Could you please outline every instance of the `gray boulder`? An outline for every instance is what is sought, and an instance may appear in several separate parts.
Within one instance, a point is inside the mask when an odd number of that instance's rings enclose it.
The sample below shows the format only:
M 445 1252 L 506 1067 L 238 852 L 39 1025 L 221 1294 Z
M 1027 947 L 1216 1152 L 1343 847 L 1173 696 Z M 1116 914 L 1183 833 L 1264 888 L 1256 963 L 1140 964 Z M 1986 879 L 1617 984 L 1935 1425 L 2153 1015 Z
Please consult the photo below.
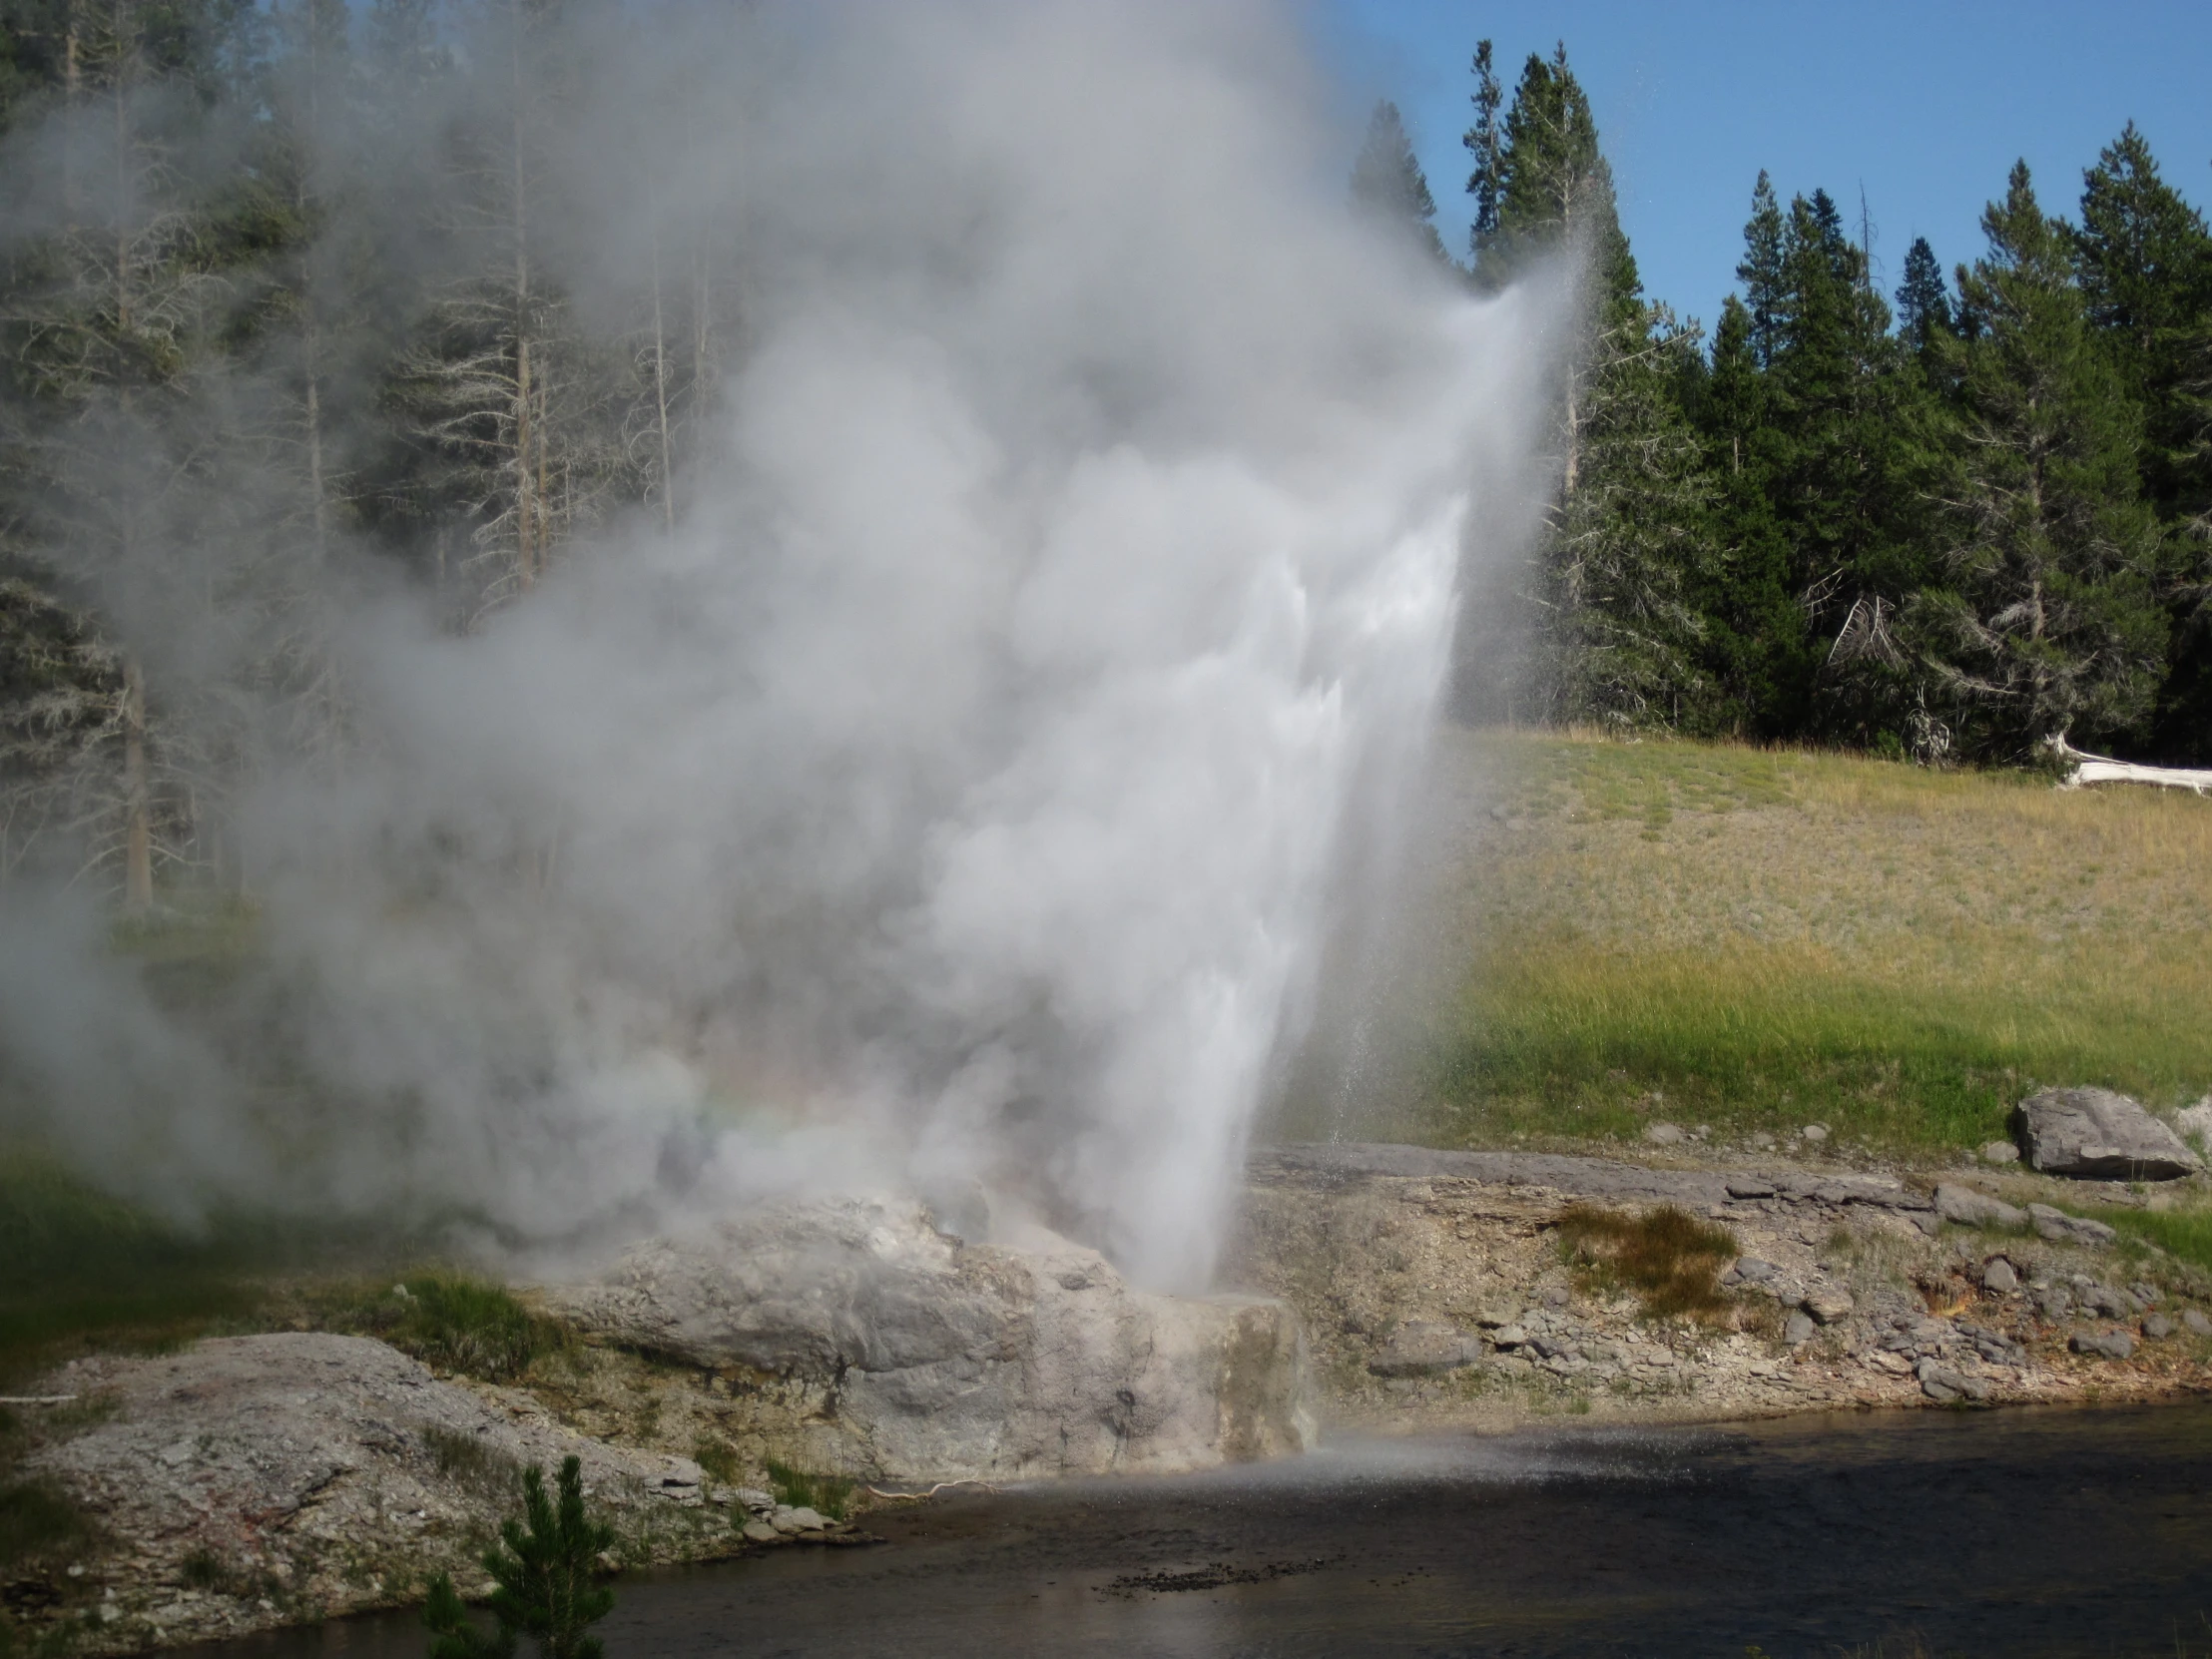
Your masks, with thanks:
M 1933 1359 L 1923 1359 L 1917 1367 L 1917 1375 L 1923 1393 L 1933 1399 L 1943 1402 L 1966 1400 L 1977 1402 L 1987 1400 L 1991 1390 L 1988 1381 L 1942 1366 Z
M 2002 1256 L 1994 1256 L 1983 1263 L 1981 1274 L 1981 1283 L 1984 1290 L 1993 1295 L 2008 1295 L 2019 1288 L 2019 1279 L 2016 1271 L 2010 1262 Z
M 1833 1325 L 1849 1317 L 1856 1310 L 1856 1301 L 1849 1291 L 1836 1287 L 1818 1287 L 1804 1295 L 1800 1305 L 1805 1312 L 1822 1325 Z
M 1936 1211 L 1941 1219 L 1958 1225 L 1979 1227 L 2025 1228 L 2029 1217 L 2019 1209 L 2002 1201 L 1961 1185 L 1945 1183 L 1937 1186 L 1935 1197 Z
M 2143 1318 L 2140 1329 L 2146 1338 L 2154 1340 L 2162 1340 L 2172 1336 L 2174 1329 L 2173 1322 L 2164 1314 L 2153 1312 Z
M 2042 1173 L 2082 1179 L 2165 1180 L 2191 1175 L 2201 1167 L 2200 1159 L 2176 1133 L 2130 1098 L 2104 1088 L 2085 1087 L 2044 1089 L 2018 1104 L 2014 1121 L 2027 1162 Z
M 2125 1332 L 2102 1333 L 2086 1331 L 2074 1333 L 2069 1342 L 2070 1351 L 2078 1355 L 2124 1361 L 2132 1357 L 2135 1346 L 2134 1339 Z
M 2184 1328 L 2193 1335 L 2199 1337 L 2212 1337 L 2212 1319 L 2197 1309 L 2192 1308 L 2182 1311 L 2181 1322 Z
M 2212 1154 L 2212 1094 L 2176 1114 L 2173 1127 L 2185 1140 L 2193 1143 L 2202 1151 Z
M 1480 1361 L 1481 1341 L 1444 1325 L 1416 1321 L 1405 1324 L 1368 1361 L 1368 1370 L 1377 1377 L 1395 1378 L 1439 1375 Z
M 118 1616 L 133 1620 L 141 1646 L 216 1637 L 277 1616 L 228 1596 L 176 1602 L 174 1590 L 195 1554 L 227 1562 L 240 1577 L 271 1584 L 285 1605 L 348 1613 L 389 1599 L 385 1587 L 445 1569 L 469 1587 L 482 1578 L 470 1540 L 488 1534 L 514 1505 L 520 1468 L 579 1456 L 585 1491 L 616 1525 L 625 1551 L 656 1527 L 702 1525 L 721 1533 L 728 1519 L 700 1501 L 701 1468 L 689 1459 L 611 1446 L 573 1433 L 509 1393 L 437 1381 L 423 1365 L 369 1339 L 314 1333 L 281 1333 L 207 1340 L 174 1355 L 88 1357 L 53 1375 L 43 1385 L 107 1402 L 113 1409 L 79 1434 L 31 1453 L 29 1471 L 62 1484 L 114 1540 L 130 1567 L 116 1578 Z
M 938 1230 L 917 1201 L 837 1198 L 767 1207 L 633 1248 L 612 1271 L 583 1283 L 544 1287 L 548 1307 L 590 1333 L 702 1366 L 793 1382 L 822 1395 L 809 1454 L 816 1462 L 872 1478 L 909 1480 L 1193 1469 L 1305 1449 L 1314 1436 L 1307 1358 L 1295 1316 L 1282 1302 L 1250 1297 L 1181 1298 L 1135 1291 L 1097 1252 L 1045 1235 L 1029 1248 L 970 1244 Z
M 1800 1310 L 1790 1314 L 1785 1322 L 1784 1340 L 1793 1347 L 1810 1341 L 1816 1333 L 1817 1327 L 1813 1319 Z
M 2075 1217 L 2043 1204 L 2030 1204 L 2027 1208 L 2028 1217 L 2037 1235 L 2048 1242 L 2073 1244 L 2099 1248 L 2111 1245 L 2116 1239 L 2116 1232 L 2108 1225 L 2090 1218 Z

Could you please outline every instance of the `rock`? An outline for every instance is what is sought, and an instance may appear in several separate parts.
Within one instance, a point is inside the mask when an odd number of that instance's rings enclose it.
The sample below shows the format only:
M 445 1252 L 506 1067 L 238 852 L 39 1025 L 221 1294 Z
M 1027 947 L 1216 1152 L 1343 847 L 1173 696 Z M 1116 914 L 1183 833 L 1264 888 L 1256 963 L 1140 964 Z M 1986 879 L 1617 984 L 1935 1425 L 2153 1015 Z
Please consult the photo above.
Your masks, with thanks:
M 2181 1315 L 2182 1326 L 2193 1335 L 2200 1337 L 2212 1337 L 2212 1319 L 2199 1310 L 2192 1308 L 2183 1311 Z
M 1902 1355 L 1884 1350 L 1872 1350 L 1860 1356 L 1862 1362 L 1872 1368 L 1896 1376 L 1911 1375 L 1915 1369 L 1914 1362 Z
M 776 1507 L 776 1501 L 771 1493 L 753 1488 L 737 1487 L 734 1491 L 734 1499 L 750 1512 L 759 1515 L 768 1513 Z
M 1802 1311 L 1794 1311 L 1786 1320 L 1784 1330 L 1784 1340 L 1793 1347 L 1811 1340 L 1817 1329 L 1814 1320 Z
M 1987 1143 L 1978 1149 L 1978 1155 L 1983 1162 L 1993 1165 L 2006 1165 L 2018 1162 L 2020 1156 L 2018 1148 L 2011 1142 L 2001 1140 Z
M 2123 1361 L 2132 1358 L 2135 1345 L 2132 1337 L 2123 1332 L 2077 1332 L 2070 1338 L 2069 1347 L 2074 1354 Z
M 2044 1089 L 2020 1103 L 2014 1115 L 2028 1164 L 2043 1173 L 2081 1179 L 2165 1180 L 2187 1176 L 2202 1167 L 2199 1158 L 2180 1137 L 2131 1098 L 2103 1088 Z
M 2142 1282 L 2137 1282 L 2128 1287 L 2129 1292 L 2140 1303 L 2147 1307 L 2157 1305 L 2163 1298 L 2157 1288 Z
M 1801 1306 L 1805 1312 L 1822 1325 L 1833 1325 L 1849 1317 L 1856 1308 L 1855 1298 L 1842 1288 L 1824 1288 L 1814 1289 L 1802 1299 Z
M 2017 1272 L 2006 1258 L 1999 1256 L 1990 1258 L 1982 1264 L 1981 1283 L 1984 1290 L 1993 1295 L 2007 1295 L 2017 1291 L 2019 1284 Z
M 2033 1292 L 2033 1300 L 2038 1314 L 2046 1323 L 2057 1324 L 2069 1316 L 2072 1308 L 2072 1294 L 2066 1286 L 2053 1284 L 2038 1285 Z
M 117 1411 L 68 1439 L 31 1452 L 28 1469 L 63 1484 L 136 1559 L 119 1580 L 134 1590 L 179 1581 L 186 1557 L 203 1548 L 284 1588 L 302 1604 L 341 1613 L 377 1603 L 381 1584 L 446 1569 L 472 1585 L 479 1575 L 466 1539 L 491 1530 L 516 1503 L 520 1468 L 579 1455 L 586 1491 L 620 1519 L 652 1506 L 657 1524 L 668 1525 L 667 1506 L 652 1496 L 679 1460 L 605 1445 L 535 1417 L 513 1418 L 472 1388 L 436 1381 L 424 1366 L 375 1341 L 329 1333 L 282 1333 L 207 1340 L 168 1356 L 82 1358 L 69 1373 L 72 1388 L 113 1398 Z
M 749 1540 L 758 1543 L 772 1543 L 780 1541 L 783 1535 L 775 1526 L 760 1518 L 748 1519 L 742 1529 L 742 1535 Z
M 1775 1196 L 1776 1188 L 1771 1182 L 1752 1177 L 1729 1177 L 1725 1183 L 1725 1191 L 1731 1198 L 1745 1200 L 1769 1198 Z
M 1445 1325 L 1415 1321 L 1402 1326 L 1368 1362 L 1367 1370 L 1377 1377 L 1393 1378 L 1439 1375 L 1479 1361 L 1481 1353 L 1480 1341 Z
M 600 1279 L 542 1288 L 547 1307 L 591 1334 L 709 1368 L 743 1367 L 836 1391 L 816 1437 L 818 1462 L 878 1478 L 913 1480 L 1194 1469 L 1304 1449 L 1314 1438 L 1311 1383 L 1299 1325 L 1285 1303 L 1253 1297 L 1180 1298 L 1134 1291 L 1097 1252 L 1052 1239 L 1031 1248 L 971 1244 L 937 1229 L 919 1202 L 897 1199 L 823 1199 L 764 1207 L 636 1247 Z
M 1814 1144 L 1825 1143 L 1829 1138 L 1830 1132 L 1827 1126 L 1817 1123 L 1804 1126 L 1800 1133 L 1803 1139 Z
M 1981 1227 L 2025 1228 L 2029 1221 L 2028 1214 L 1995 1198 L 1957 1184 L 1944 1183 L 1937 1186 L 1935 1197 L 1936 1212 L 1941 1219 L 1957 1225 Z
M 2167 1316 L 2153 1311 L 2143 1318 L 2140 1329 L 2145 1339 L 2162 1340 L 2171 1336 L 2175 1328 L 2173 1323 Z
M 2037 1235 L 2047 1241 L 2097 1247 L 2109 1246 L 2116 1240 L 2116 1232 L 2109 1226 L 2096 1220 L 2071 1216 L 2046 1205 L 2030 1203 L 2026 1211 Z
M 1918 1365 L 1916 1372 L 1923 1393 L 1933 1399 L 1945 1402 L 1963 1399 L 1982 1401 L 1989 1397 L 1990 1386 L 1987 1381 L 1941 1366 L 1932 1359 L 1924 1359 Z
M 1761 1284 L 1773 1281 L 1779 1274 L 1780 1270 L 1776 1264 L 1756 1258 L 1741 1258 L 1735 1262 L 1731 1271 L 1739 1282 L 1751 1284 Z
M 2142 1311 L 2142 1305 L 2130 1294 L 2101 1284 L 2093 1283 L 2080 1290 L 2078 1299 L 2082 1306 L 2108 1318 L 2119 1319 L 2131 1319 Z
M 2176 1114 L 2174 1124 L 2176 1131 L 2186 1140 L 2193 1143 L 2202 1151 L 2212 1155 L 2212 1095 L 2208 1095 L 2198 1102 Z
M 1679 1125 L 1662 1121 L 1649 1124 L 1643 1132 L 1644 1140 L 1655 1145 L 1677 1145 L 1685 1139 L 1685 1133 Z
M 830 1525 L 830 1521 L 811 1506 L 798 1506 L 790 1509 L 783 1514 L 772 1518 L 772 1523 L 781 1527 L 780 1522 L 787 1516 L 795 1531 L 816 1532 L 825 1530 Z
M 1526 1345 L 1530 1340 L 1528 1332 L 1520 1324 L 1509 1324 L 1498 1328 L 1489 1335 L 1495 1347 L 1500 1350 L 1513 1350 Z

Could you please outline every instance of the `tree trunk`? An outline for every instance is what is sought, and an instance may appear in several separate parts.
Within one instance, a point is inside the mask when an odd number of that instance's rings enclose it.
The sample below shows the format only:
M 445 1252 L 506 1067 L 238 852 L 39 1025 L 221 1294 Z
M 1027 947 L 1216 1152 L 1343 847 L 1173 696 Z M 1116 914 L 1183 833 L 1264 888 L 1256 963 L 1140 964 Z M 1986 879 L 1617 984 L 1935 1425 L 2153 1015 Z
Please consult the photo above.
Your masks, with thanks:
M 674 519 L 672 454 L 669 421 L 666 338 L 658 204 L 656 196 L 651 202 L 651 258 L 654 303 L 654 369 L 663 505 L 664 533 L 673 535 Z
M 146 711 L 143 672 L 135 655 L 126 659 L 124 718 L 124 778 L 126 803 L 125 887 L 126 908 L 133 913 L 144 913 L 152 904 L 151 792 L 146 744 Z

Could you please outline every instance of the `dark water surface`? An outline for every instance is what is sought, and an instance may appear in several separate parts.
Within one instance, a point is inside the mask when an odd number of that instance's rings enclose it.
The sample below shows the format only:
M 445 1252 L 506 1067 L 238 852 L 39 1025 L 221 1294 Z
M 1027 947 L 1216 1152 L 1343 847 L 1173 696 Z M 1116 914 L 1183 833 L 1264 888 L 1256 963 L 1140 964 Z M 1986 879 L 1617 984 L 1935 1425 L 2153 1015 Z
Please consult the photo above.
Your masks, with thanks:
M 1574 1430 L 1345 1442 L 1303 1459 L 1227 1474 L 1075 1484 L 956 1496 L 867 1523 L 891 1541 L 873 1548 L 782 1550 L 756 1559 L 628 1578 L 604 1630 L 609 1659 L 703 1655 L 975 1659 L 1034 1653 L 1123 1659 L 1354 1655 L 1740 1655 L 1753 1643 L 1777 1659 L 1855 1651 L 1951 1655 L 2212 1655 L 2212 1403 L 2144 1408 L 1843 1414 L 1712 1428 Z M 412 1617 L 384 1616 L 193 1650 L 194 1659 L 413 1659 L 426 1645 Z

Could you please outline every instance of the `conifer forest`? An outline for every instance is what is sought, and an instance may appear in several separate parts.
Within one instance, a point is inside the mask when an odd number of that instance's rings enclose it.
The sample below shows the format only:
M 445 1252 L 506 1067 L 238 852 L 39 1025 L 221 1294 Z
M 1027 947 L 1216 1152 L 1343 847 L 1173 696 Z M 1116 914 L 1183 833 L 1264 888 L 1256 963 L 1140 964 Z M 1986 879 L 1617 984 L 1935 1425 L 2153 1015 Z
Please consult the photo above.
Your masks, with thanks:
M 517 605 L 598 525 L 677 523 L 726 378 L 745 353 L 749 227 L 680 187 L 686 167 L 738 120 L 668 51 L 610 71 L 622 20 L 524 0 L 3 0 L 0 49 L 0 873 L 61 870 L 143 907 L 160 884 L 246 885 L 228 805 L 280 755 L 342 777 L 355 743 L 334 613 L 404 588 L 464 635 Z M 2131 126 L 2071 179 L 1992 178 L 1981 248 L 1911 247 L 1894 293 L 1878 288 L 1856 207 L 1747 167 L 1740 295 L 1649 295 L 1619 224 L 1598 120 L 1562 49 L 1511 72 L 1481 43 L 1469 79 L 1472 246 L 1449 250 L 1396 109 L 1382 103 L 1346 171 L 1351 206 L 1450 281 L 1493 292 L 1518 279 L 1572 284 L 1579 322 L 1556 377 L 1546 523 L 1524 559 L 1466 598 L 1452 699 L 1463 720 L 1609 726 L 1863 750 L 1933 764 L 2032 764 L 2050 738 L 2139 759 L 2212 760 L 2212 233 Z M 609 190 L 590 136 L 628 127 L 623 156 L 669 160 L 621 183 L 634 259 L 613 271 L 564 211 L 570 192 Z M 669 24 L 713 33 L 712 7 Z

